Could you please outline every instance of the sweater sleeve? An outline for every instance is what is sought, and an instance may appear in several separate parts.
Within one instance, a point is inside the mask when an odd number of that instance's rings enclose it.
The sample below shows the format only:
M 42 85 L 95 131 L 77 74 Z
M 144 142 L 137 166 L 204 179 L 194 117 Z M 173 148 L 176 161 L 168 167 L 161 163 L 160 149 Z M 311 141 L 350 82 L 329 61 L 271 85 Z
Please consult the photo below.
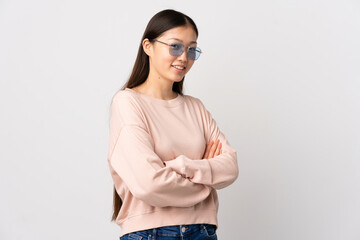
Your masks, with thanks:
M 212 117 L 211 113 L 207 110 L 199 99 L 197 99 L 200 104 L 202 111 L 203 121 L 205 132 L 205 137 L 207 144 L 212 140 L 219 139 L 222 144 L 222 153 L 219 155 L 209 159 L 191 159 L 184 155 L 179 155 L 175 160 L 166 161 L 166 165 L 170 167 L 184 177 L 189 179 L 193 182 L 207 185 L 217 189 L 225 188 L 235 181 L 238 175 L 237 151 L 230 145 L 225 136 L 220 130 L 215 121 Z
M 192 206 L 206 199 L 211 192 L 211 188 L 205 185 L 196 183 L 184 178 L 169 167 L 165 166 L 162 160 L 154 151 L 154 142 L 151 136 L 148 132 L 139 112 L 127 99 L 117 98 L 112 101 L 110 125 L 110 138 L 114 142 L 110 142 L 109 161 L 112 167 L 128 187 L 133 196 L 153 206 L 160 207 L 174 206 L 175 207 L 187 207 Z

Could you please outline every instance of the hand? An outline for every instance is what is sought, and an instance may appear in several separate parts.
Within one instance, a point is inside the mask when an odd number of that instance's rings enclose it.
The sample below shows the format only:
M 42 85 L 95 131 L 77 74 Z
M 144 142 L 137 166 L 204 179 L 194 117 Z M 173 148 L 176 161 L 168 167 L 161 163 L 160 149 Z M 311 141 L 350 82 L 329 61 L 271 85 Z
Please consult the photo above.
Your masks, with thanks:
M 210 141 L 206 148 L 205 153 L 203 157 L 203 159 L 207 159 L 212 158 L 220 154 L 221 153 L 221 149 L 222 145 L 219 139 L 214 140 L 216 141 Z

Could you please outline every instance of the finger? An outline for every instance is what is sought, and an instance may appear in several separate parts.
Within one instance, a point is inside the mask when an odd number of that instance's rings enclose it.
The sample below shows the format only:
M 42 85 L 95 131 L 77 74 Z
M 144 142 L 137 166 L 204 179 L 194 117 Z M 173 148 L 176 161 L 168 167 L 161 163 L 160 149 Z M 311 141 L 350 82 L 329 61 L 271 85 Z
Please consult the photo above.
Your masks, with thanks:
M 219 143 L 219 142 L 218 138 L 216 141 L 215 139 L 215 142 L 212 146 L 209 153 L 209 158 L 213 158 L 217 147 Z
M 207 159 L 209 155 L 210 149 L 213 144 L 213 141 L 210 141 L 206 148 L 206 150 L 203 158 Z
M 215 156 L 216 156 L 220 155 L 220 153 L 222 146 L 221 142 L 219 141 L 218 147 L 216 149 L 214 157 Z
M 206 150 L 204 156 L 206 159 L 208 157 L 210 150 L 211 145 L 212 147 L 212 141 L 210 141 L 208 145 L 207 143 Z
M 215 147 L 213 155 L 212 157 L 214 157 L 218 155 L 219 155 L 219 151 L 221 150 L 221 144 L 220 140 L 216 140 L 218 141 L 216 145 L 216 149 Z

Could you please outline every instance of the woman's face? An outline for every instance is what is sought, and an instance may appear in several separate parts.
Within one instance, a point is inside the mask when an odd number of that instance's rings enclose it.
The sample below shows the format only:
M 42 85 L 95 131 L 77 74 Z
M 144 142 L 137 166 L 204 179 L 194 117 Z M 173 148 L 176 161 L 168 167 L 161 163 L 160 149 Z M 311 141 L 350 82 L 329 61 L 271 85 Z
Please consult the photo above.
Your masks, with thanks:
M 188 47 L 196 47 L 197 36 L 195 32 L 191 26 L 185 25 L 187 26 L 182 26 L 171 29 L 165 32 L 156 39 L 167 44 L 171 44 L 180 43 L 185 46 L 184 51 L 180 56 L 174 56 L 170 55 L 169 50 L 170 46 L 164 44 L 156 41 L 152 43 L 148 42 L 143 45 L 146 53 L 148 54 L 150 63 L 150 71 L 149 75 L 156 78 L 173 82 L 180 82 L 193 65 L 194 60 L 187 58 L 187 51 Z M 148 51 L 145 50 L 146 47 Z

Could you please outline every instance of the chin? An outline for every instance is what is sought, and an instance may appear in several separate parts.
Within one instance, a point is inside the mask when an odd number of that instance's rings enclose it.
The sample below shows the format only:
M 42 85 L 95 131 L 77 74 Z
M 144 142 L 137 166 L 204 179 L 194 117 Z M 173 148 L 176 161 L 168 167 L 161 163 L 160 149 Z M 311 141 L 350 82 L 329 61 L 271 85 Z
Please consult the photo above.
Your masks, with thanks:
M 175 75 L 172 79 L 173 82 L 181 82 L 182 80 L 185 76 L 180 76 L 182 77 L 176 76 Z

